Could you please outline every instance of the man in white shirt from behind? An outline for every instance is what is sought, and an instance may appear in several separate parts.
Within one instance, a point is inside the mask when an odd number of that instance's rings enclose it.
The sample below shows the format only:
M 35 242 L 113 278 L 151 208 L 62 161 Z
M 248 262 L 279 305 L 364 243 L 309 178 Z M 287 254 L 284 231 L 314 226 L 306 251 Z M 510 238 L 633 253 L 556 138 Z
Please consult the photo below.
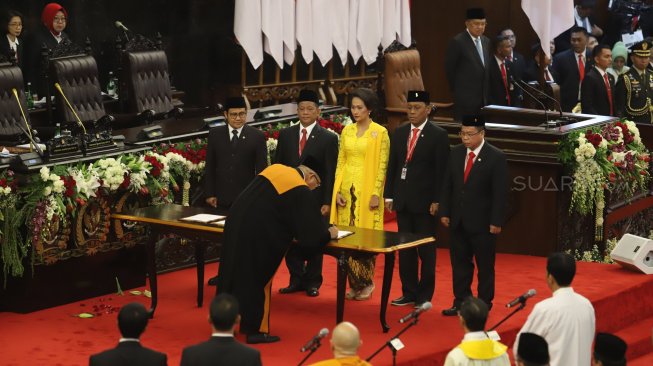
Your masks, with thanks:
M 551 254 L 547 260 L 547 284 L 554 296 L 537 303 L 517 337 L 515 344 L 519 344 L 519 338 L 522 333 L 528 332 L 537 334 L 543 337 L 548 342 L 551 366 L 589 366 L 591 362 L 592 346 L 595 330 L 595 314 L 593 306 L 588 299 L 575 292 L 571 286 L 576 270 L 576 261 L 570 254 L 560 252 Z M 518 348 L 514 347 L 514 354 L 518 355 Z
M 485 331 L 484 331 L 489 311 L 485 302 L 477 298 L 470 297 L 461 304 L 458 317 L 465 332 L 465 336 L 460 344 L 448 353 L 444 366 L 511 366 L 507 352 L 507 346 L 495 340 L 491 339 Z

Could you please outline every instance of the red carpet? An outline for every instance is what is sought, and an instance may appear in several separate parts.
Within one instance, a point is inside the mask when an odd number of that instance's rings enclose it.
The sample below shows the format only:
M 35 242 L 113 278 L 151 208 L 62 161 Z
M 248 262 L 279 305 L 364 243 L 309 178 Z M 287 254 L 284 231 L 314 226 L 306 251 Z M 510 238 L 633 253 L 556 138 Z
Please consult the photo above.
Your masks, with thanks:
M 24 315 L 0 312 L 2 351 L 0 361 L 1 365 L 87 365 L 89 355 L 114 346 L 119 336 L 116 325 L 116 313 L 111 313 L 90 319 L 76 318 L 74 314 L 93 310 L 94 306 L 118 307 L 130 301 L 150 302 L 146 297 L 127 295 L 123 296 L 105 296 Z M 643 366 L 651 357 L 651 328 L 653 324 L 653 277 L 623 270 L 616 265 L 579 263 L 574 288 L 592 301 L 596 309 L 598 330 L 616 332 L 630 344 L 628 358 Z M 309 298 L 301 294 L 277 295 L 277 289 L 287 284 L 288 275 L 285 266 L 281 267 L 274 281 L 271 317 L 272 333 L 283 338 L 280 343 L 256 347 L 262 351 L 264 365 L 296 365 L 303 357 L 298 348 L 322 327 L 332 328 L 335 321 L 335 259 L 326 258 L 324 268 L 325 283 L 318 298 Z M 208 339 L 210 330 L 207 320 L 207 308 L 195 308 L 195 270 L 188 269 L 159 276 L 160 292 L 158 309 L 143 338 L 144 345 L 168 353 L 169 365 L 178 365 L 182 347 Z M 451 272 L 447 250 L 438 250 L 436 293 L 431 311 L 423 315 L 418 325 L 400 337 L 406 347 L 398 353 L 398 365 L 442 365 L 448 350 L 459 342 L 463 334 L 456 318 L 447 318 L 440 315 L 440 310 L 451 305 Z M 495 308 L 491 313 L 488 326 L 493 325 L 510 312 L 502 305 L 531 287 L 538 292 L 525 309 L 500 327 L 499 331 L 506 343 L 511 345 L 519 328 L 536 302 L 551 295 L 544 282 L 545 258 L 513 255 L 497 255 L 497 295 Z M 370 302 L 346 302 L 345 318 L 359 326 L 364 342 L 360 355 L 367 357 L 401 328 L 397 320 L 412 309 L 389 307 L 388 318 L 392 328 L 388 334 L 382 334 L 378 319 L 380 288 L 378 288 Z M 391 352 L 385 350 L 373 360 L 373 365 L 391 365 Z M 329 357 L 328 340 L 310 360 L 314 361 Z M 396 268 L 391 298 L 400 296 L 400 284 Z M 379 256 L 376 283 L 380 286 L 383 261 Z M 210 295 L 214 289 L 206 286 L 205 293 Z M 210 274 L 216 269 L 214 264 L 208 266 Z

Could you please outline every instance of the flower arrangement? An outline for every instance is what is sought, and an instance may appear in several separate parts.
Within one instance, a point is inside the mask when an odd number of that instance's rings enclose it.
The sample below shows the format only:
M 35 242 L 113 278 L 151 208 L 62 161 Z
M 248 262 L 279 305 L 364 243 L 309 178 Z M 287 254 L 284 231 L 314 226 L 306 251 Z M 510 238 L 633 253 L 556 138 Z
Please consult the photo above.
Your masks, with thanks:
M 614 263 L 609 254 L 610 254 L 616 245 L 618 241 L 616 238 L 611 238 L 606 241 L 606 247 L 605 251 L 601 251 L 597 244 L 593 245 L 591 250 L 583 251 L 578 249 L 570 250 L 565 251 L 574 256 L 575 259 L 579 261 L 611 264 Z

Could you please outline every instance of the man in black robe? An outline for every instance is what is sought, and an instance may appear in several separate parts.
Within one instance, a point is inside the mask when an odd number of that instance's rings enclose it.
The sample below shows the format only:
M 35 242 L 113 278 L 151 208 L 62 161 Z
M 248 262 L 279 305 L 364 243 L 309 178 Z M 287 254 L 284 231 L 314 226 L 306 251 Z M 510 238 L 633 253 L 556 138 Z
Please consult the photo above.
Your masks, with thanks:
M 269 335 L 269 316 L 272 278 L 280 265 L 293 240 L 303 249 L 318 251 L 332 239 L 337 237 L 338 228 L 328 227 L 323 220 L 319 209 L 315 204 L 311 191 L 320 185 L 320 177 L 309 167 L 314 160 L 307 159 L 301 167 L 293 168 L 279 164 L 268 167 L 255 178 L 236 200 L 229 211 L 225 226 L 224 242 L 222 249 L 218 280 L 218 293 L 229 293 L 235 296 L 241 305 L 241 316 L 240 331 L 247 334 L 247 343 L 269 343 L 279 341 L 279 337 Z

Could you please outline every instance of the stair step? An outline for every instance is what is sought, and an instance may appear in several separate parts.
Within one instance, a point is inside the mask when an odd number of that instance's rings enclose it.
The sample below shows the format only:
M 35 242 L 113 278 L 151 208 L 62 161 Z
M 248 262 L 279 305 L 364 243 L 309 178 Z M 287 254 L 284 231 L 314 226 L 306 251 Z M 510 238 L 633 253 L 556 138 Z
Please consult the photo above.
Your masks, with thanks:
M 628 360 L 628 365 L 631 366 L 649 366 L 653 365 L 653 351 L 650 351 L 650 352 L 644 355 L 633 360 Z
M 628 344 L 627 357 L 628 360 L 632 360 L 640 358 L 648 353 L 653 352 L 652 345 L 651 332 L 653 328 L 653 317 L 649 317 L 635 322 L 630 326 L 619 330 L 615 334 L 623 339 Z M 653 362 L 646 365 L 650 366 L 653 365 Z M 630 361 L 628 364 L 631 365 Z

